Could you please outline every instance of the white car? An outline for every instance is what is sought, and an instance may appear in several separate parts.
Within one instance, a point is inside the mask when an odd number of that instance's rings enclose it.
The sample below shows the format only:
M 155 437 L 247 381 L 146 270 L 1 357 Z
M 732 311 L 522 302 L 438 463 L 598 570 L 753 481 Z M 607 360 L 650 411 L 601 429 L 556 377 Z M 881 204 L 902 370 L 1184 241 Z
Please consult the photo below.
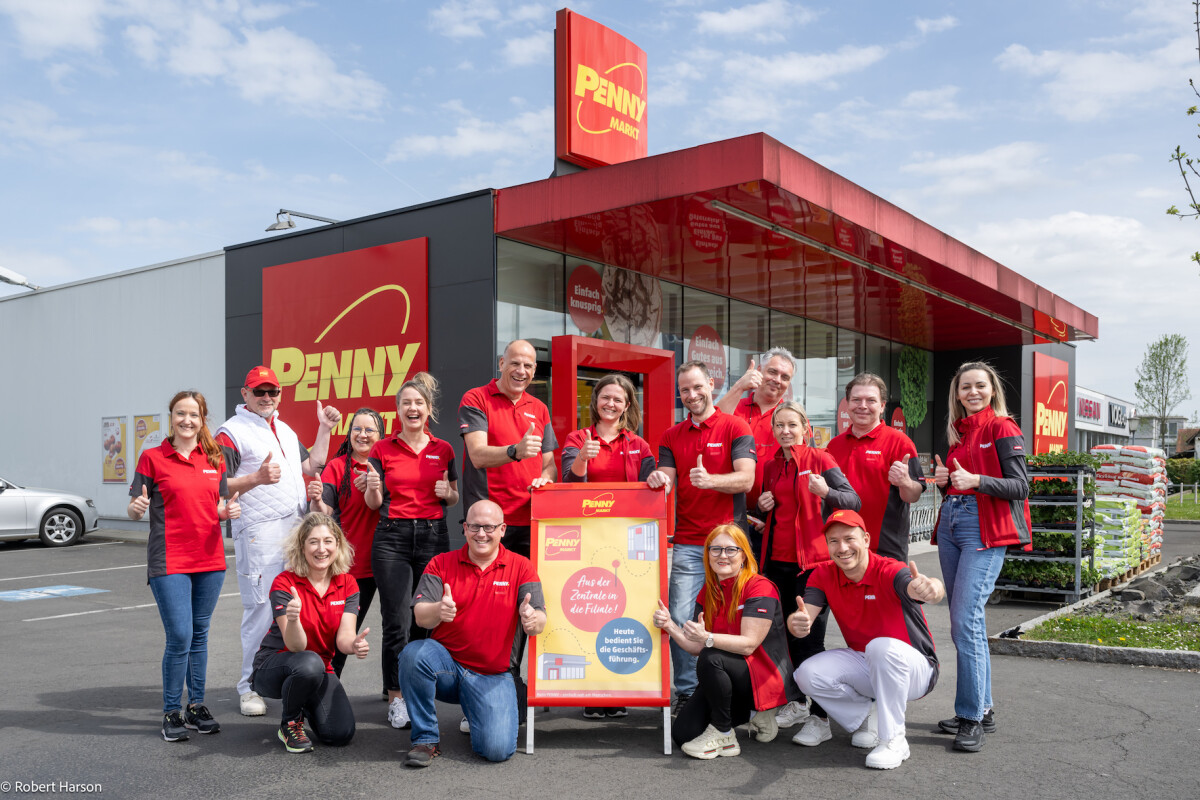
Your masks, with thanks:
M 95 530 L 98 525 L 98 513 L 92 500 L 82 496 L 55 490 L 21 487 L 0 477 L 0 540 L 21 540 L 38 536 L 45 545 L 52 547 L 68 546 L 79 542 L 87 531 Z

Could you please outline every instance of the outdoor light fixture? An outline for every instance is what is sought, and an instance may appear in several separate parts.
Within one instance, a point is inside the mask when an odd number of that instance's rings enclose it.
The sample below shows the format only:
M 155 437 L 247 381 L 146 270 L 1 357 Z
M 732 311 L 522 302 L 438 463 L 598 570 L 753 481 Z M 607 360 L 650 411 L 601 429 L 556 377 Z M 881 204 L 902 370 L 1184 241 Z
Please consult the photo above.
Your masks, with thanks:
M 27 288 L 31 290 L 38 290 L 43 287 L 30 283 L 26 277 L 16 272 L 0 266 L 0 282 L 6 283 Z
M 281 208 L 277 214 L 276 222 L 265 229 L 268 232 L 291 229 L 296 227 L 296 224 L 292 218 L 293 215 L 299 217 L 316 221 L 333 224 L 341 221 L 329 218 Z

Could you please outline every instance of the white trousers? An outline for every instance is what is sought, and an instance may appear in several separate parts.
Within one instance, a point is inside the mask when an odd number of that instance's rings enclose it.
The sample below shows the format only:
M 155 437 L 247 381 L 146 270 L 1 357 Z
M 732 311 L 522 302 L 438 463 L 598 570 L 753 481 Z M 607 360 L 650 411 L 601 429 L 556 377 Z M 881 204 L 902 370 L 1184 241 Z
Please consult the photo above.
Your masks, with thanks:
M 905 713 L 907 702 L 924 696 L 929 690 L 934 668 L 926 658 L 908 643 L 890 637 L 880 637 L 869 642 L 864 653 L 845 648 L 821 652 L 805 660 L 794 672 L 795 681 L 803 692 L 817 701 L 840 726 L 850 732 L 856 731 L 867 717 L 872 699 L 877 703 L 878 736 L 882 743 L 905 733 Z
M 272 583 L 284 569 L 282 543 L 299 522 L 300 517 L 295 515 L 287 518 L 259 523 L 242 531 L 234 540 L 236 569 L 243 612 L 240 631 L 243 655 L 241 672 L 237 687 L 239 695 L 251 691 L 250 682 L 254 658 L 272 621 L 269 594 Z

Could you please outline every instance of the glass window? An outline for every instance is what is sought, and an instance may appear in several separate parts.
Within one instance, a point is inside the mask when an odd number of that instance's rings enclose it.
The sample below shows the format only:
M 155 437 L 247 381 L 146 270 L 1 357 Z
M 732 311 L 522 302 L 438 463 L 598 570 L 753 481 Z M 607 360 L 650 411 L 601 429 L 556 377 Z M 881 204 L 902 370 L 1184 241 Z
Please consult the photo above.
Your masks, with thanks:
M 845 396 L 845 388 L 849 383 L 859 372 L 863 371 L 865 339 L 864 334 L 854 332 L 844 329 L 837 329 L 837 396 L 839 400 Z
M 500 238 L 498 243 L 497 278 L 497 357 L 501 354 L 506 343 L 517 338 L 529 340 L 542 353 L 548 353 L 551 337 L 565 333 L 564 272 L 564 260 L 561 254 Z
M 769 348 L 769 315 L 766 308 L 732 300 L 729 303 L 729 375 L 726 389 L 730 386 L 746 371 L 750 359 L 754 358 L 758 367 L 759 355 Z
M 805 378 L 805 322 L 803 318 L 778 312 L 771 312 L 769 343 L 771 347 L 783 347 L 791 353 L 796 362 L 796 369 L 793 377 L 791 397 L 803 403 Z
M 814 430 L 814 439 L 817 447 L 824 447 L 837 431 L 836 412 L 838 397 L 837 331 L 835 327 L 811 321 L 806 322 L 804 342 L 804 403 Z
M 729 339 L 728 310 L 729 302 L 725 297 L 684 287 L 683 292 L 683 334 L 685 342 L 683 360 L 698 360 L 706 363 L 714 383 L 713 398 L 719 398 L 728 387 Z M 678 402 L 676 420 L 683 420 L 682 406 Z
M 886 340 L 866 335 L 864 358 L 862 371 L 872 373 L 879 376 L 887 383 L 890 396 L 895 394 L 895 388 L 892 384 L 891 377 L 891 357 L 892 343 Z M 886 403 L 890 398 L 882 398 Z

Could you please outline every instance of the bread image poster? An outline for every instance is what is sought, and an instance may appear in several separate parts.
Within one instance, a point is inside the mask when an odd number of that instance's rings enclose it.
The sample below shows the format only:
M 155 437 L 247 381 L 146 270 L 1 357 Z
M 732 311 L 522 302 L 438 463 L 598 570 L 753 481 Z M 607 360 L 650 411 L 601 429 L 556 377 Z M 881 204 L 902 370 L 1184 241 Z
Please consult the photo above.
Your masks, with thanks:
M 667 495 L 649 488 L 643 483 L 551 484 L 533 493 L 533 536 L 531 554 L 542 584 L 547 614 L 547 628 L 531 643 L 529 666 L 530 704 L 555 705 L 663 705 L 663 698 L 669 699 L 667 636 L 652 624 L 659 598 L 665 599 L 667 582 Z
M 126 483 L 128 479 L 126 440 L 126 422 L 124 417 L 104 417 L 101 424 L 102 454 L 102 471 L 104 483 Z
M 133 420 L 134 440 L 134 457 L 133 462 L 134 466 L 139 462 L 141 453 L 145 450 L 160 446 L 165 438 L 165 433 L 162 429 L 162 416 L 159 414 L 134 416 Z

